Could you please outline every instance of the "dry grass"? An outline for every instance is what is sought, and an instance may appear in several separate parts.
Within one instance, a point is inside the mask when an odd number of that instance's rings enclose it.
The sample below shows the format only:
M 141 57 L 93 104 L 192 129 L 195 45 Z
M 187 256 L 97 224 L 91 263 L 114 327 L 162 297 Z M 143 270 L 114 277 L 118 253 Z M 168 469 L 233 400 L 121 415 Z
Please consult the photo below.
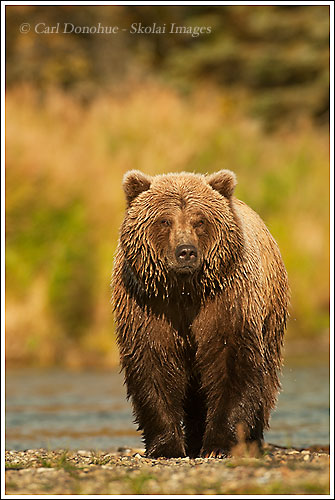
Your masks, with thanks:
M 211 172 L 223 168 L 234 169 L 240 181 L 235 194 L 253 207 L 265 220 L 278 242 L 288 269 L 293 293 L 290 335 L 304 338 L 317 336 L 327 330 L 329 294 L 329 181 L 328 136 L 325 131 L 313 129 L 307 122 L 293 130 L 285 130 L 267 136 L 258 123 L 244 117 L 237 104 L 214 88 L 202 88 L 187 97 L 182 97 L 172 90 L 152 82 L 117 95 L 106 95 L 86 105 L 56 90 L 42 95 L 30 87 L 21 87 L 7 92 L 7 163 L 6 186 L 7 237 L 6 250 L 7 282 L 7 358 L 10 363 L 30 362 L 41 365 L 59 363 L 74 367 L 82 365 L 111 365 L 117 361 L 109 296 L 109 282 L 118 232 L 124 208 L 121 180 L 127 169 L 137 168 L 151 174 L 175 171 Z

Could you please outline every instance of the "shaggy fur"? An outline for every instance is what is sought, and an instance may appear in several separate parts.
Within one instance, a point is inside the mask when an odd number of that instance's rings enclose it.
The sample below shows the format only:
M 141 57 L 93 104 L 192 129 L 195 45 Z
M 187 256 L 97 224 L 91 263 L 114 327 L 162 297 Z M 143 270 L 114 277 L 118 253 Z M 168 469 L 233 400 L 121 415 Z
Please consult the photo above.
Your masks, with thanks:
M 185 173 L 149 177 L 138 171 L 130 171 L 125 175 L 123 184 L 127 202 L 127 211 L 121 228 L 112 281 L 114 306 L 121 363 L 138 428 L 142 430 L 147 455 L 152 457 L 227 456 L 238 440 L 239 427 L 243 427 L 246 439 L 262 444 L 263 429 L 268 427 L 270 412 L 275 405 L 280 384 L 278 377 L 282 362 L 281 352 L 288 307 L 288 284 L 286 271 L 277 245 L 259 216 L 242 202 L 233 197 L 236 179 L 232 172 L 224 170 L 208 176 Z

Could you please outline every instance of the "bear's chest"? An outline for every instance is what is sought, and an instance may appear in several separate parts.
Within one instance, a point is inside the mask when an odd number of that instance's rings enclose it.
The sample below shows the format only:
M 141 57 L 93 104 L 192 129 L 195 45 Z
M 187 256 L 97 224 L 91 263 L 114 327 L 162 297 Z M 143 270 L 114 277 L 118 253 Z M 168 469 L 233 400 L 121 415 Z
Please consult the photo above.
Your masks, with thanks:
M 201 308 L 201 300 L 195 296 L 191 295 L 191 293 L 186 292 L 183 293 L 172 295 L 169 299 L 166 305 L 166 316 L 175 330 L 182 335 L 188 334 L 196 317 L 197 317 Z

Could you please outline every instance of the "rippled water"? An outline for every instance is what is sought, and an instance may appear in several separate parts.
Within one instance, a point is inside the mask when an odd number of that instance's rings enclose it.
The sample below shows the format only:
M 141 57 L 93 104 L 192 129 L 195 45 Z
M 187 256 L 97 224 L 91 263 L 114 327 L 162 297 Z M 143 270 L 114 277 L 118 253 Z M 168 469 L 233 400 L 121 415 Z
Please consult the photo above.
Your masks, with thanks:
M 100 450 L 113 449 L 120 446 L 143 447 L 140 437 L 133 422 L 130 403 L 126 401 L 122 375 L 115 373 L 76 373 L 60 371 L 36 372 L 22 371 L 8 373 L 6 379 L 6 449 L 25 449 L 40 448 L 55 449 L 59 448 Z M 329 374 L 328 367 L 322 366 L 312 367 L 285 367 L 282 377 L 282 389 L 277 408 L 272 414 L 271 429 L 265 436 L 266 441 L 277 445 L 302 447 L 317 444 L 329 444 Z

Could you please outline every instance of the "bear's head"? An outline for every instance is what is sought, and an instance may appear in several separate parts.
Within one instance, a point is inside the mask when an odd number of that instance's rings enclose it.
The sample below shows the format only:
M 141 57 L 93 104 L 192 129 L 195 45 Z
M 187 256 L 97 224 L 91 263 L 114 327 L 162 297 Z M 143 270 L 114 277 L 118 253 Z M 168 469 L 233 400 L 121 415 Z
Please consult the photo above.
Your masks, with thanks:
M 227 169 L 208 176 L 190 173 L 170 174 L 151 177 L 134 170 L 126 173 L 123 183 L 127 204 L 127 212 L 121 230 L 120 240 L 125 259 L 135 275 L 148 290 L 152 287 L 158 295 L 159 286 L 167 287 L 172 275 L 191 280 L 196 274 L 199 279 L 204 278 L 214 280 L 213 275 L 221 276 L 223 269 L 230 265 L 236 257 L 241 240 L 239 225 L 233 210 L 231 200 L 236 183 L 235 174 Z

